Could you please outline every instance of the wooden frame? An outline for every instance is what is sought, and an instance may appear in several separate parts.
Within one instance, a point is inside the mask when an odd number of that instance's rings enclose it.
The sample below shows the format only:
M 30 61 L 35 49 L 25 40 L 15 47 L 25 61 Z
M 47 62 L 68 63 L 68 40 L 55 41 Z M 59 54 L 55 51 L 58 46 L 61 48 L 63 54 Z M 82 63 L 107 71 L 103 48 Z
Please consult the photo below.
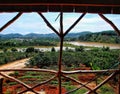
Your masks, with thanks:
M 63 13 L 64 12 L 79 12 L 96 13 L 101 13 L 116 14 L 120 14 L 120 1 L 118 0 L 91 0 L 93 1 L 87 0 L 33 0 L 35 1 L 31 0 L 9 0 L 11 1 L 7 0 L 0 0 L 0 12 L 17 12 L 15 11 L 24 12 L 49 12 L 47 11 L 52 12 L 60 12 L 62 8 Z
M 63 45 L 63 41 L 65 36 L 69 33 L 71 29 L 73 29 L 76 24 L 84 17 L 86 13 L 98 13 L 100 17 L 112 26 L 113 28 L 117 33 L 120 37 L 120 31 L 115 25 L 115 24 L 104 16 L 103 13 L 114 14 L 120 14 L 120 0 L 106 0 L 106 2 L 103 0 L 91 0 L 93 1 L 85 0 L 57 0 L 59 1 L 53 0 L 50 1 L 46 0 L 34 0 L 34 3 L 33 0 L 10 0 L 12 1 L 6 0 L 0 0 L 0 12 L 19 12 L 17 15 L 2 27 L 1 26 L 0 31 L 2 31 L 16 20 L 24 13 L 22 12 L 37 12 L 42 18 L 48 27 L 51 29 L 59 36 L 60 40 L 60 50 L 58 62 L 58 71 L 42 69 L 8 69 L 0 70 L 0 75 L 6 78 L 11 79 L 19 83 L 27 89 L 18 93 L 21 94 L 29 90 L 37 94 L 38 94 L 37 91 L 33 90 L 36 87 L 47 83 L 51 81 L 56 78 L 58 78 L 59 94 L 61 94 L 62 84 L 61 76 L 62 77 L 63 77 L 73 81 L 81 85 L 81 86 L 74 90 L 65 93 L 67 94 L 83 87 L 87 88 L 89 91 L 88 90 L 87 94 L 93 93 L 96 93 L 96 90 L 106 83 L 115 76 L 119 74 L 120 73 L 120 69 L 116 70 L 96 70 L 98 71 L 91 70 L 93 71 L 88 70 L 82 71 L 84 70 L 72 71 L 62 71 L 61 64 L 62 66 L 62 61 Z M 17 79 L 7 75 L 2 72 L 6 72 L 8 71 L 34 71 L 45 72 L 49 72 L 54 74 L 55 75 L 46 81 L 39 83 L 37 83 L 39 84 L 32 87 L 22 82 Z M 87 87 L 87 84 L 84 84 L 77 80 L 68 76 L 66 76 L 66 74 L 91 73 L 99 73 L 103 72 L 111 72 L 111 75 L 101 83 L 93 89 L 89 89 L 91 88 Z M 63 27 L 63 12 L 81 12 L 82 14 L 73 24 L 69 29 L 64 32 Z M 60 12 L 60 31 L 57 31 L 44 16 L 42 13 L 43 12 Z M 120 80 L 119 83 L 120 85 Z M 120 93 L 120 90 L 119 91 Z

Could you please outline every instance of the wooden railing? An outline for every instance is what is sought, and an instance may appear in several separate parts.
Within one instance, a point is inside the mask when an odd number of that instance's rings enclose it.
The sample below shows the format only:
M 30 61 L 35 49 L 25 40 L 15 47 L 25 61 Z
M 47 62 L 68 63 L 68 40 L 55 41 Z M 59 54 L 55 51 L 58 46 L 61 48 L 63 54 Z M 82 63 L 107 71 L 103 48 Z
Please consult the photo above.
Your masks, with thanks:
M 59 93 L 57 94 L 62 94 L 62 77 L 70 80 L 75 82 L 80 85 L 78 88 L 67 92 L 65 93 L 68 94 L 76 90 L 82 88 L 80 87 L 85 87 L 87 90 L 88 88 L 88 90 L 87 94 L 94 93 L 96 94 L 97 93 L 96 90 L 100 88 L 100 87 L 106 83 L 115 76 L 119 74 L 120 72 L 120 70 L 119 69 L 113 70 L 86 70 L 70 71 L 63 71 L 62 68 L 62 61 L 63 45 L 63 41 L 65 36 L 69 33 L 71 29 L 73 29 L 78 22 L 84 17 L 86 13 L 84 13 L 68 28 L 64 33 L 63 26 L 63 13 L 61 9 L 60 16 L 60 27 L 59 31 L 56 30 L 44 16 L 41 12 L 38 12 L 38 13 L 42 18 L 48 27 L 55 32 L 58 36 L 60 40 L 60 48 L 58 62 L 58 71 L 53 70 L 41 69 L 6 69 L 2 70 L 1 68 L 0 73 L 0 75 L 5 78 L 7 78 L 13 80 L 18 83 L 22 85 L 22 86 L 26 88 L 25 90 L 19 92 L 18 94 L 22 94 L 27 91 L 31 91 L 35 93 L 35 94 L 39 94 L 38 92 L 33 89 L 39 86 L 43 85 L 57 78 L 58 80 L 58 87 Z M 5 72 L 9 72 L 10 71 L 30 71 L 45 72 L 49 72 L 55 74 L 51 78 L 43 82 L 38 83 L 37 85 L 33 86 L 32 87 L 15 78 L 10 76 L 7 74 L 5 74 Z M 90 81 L 85 84 L 82 83 L 78 80 L 68 76 L 67 75 L 71 74 L 86 73 L 84 74 L 89 73 L 97 73 L 95 74 L 101 73 L 105 73 L 103 72 L 107 72 L 111 73 L 110 75 L 93 89 L 92 89 L 86 85 L 91 82 L 91 81 Z M 119 30 L 113 23 L 113 22 L 106 18 L 103 14 L 99 14 L 99 16 L 112 26 L 115 31 L 116 31 L 118 35 L 120 35 L 120 31 Z M 22 15 L 22 13 L 18 13 L 15 17 L 3 26 L 0 29 L 1 32 L 3 30 L 12 23 Z M 94 77 L 92 81 L 97 78 L 97 76 Z M 120 85 L 120 80 L 119 83 Z M 2 91 L 1 89 L 0 91 Z M 1 82 L 2 84 L 2 81 Z M 2 85 L 1 86 L 2 88 Z M 119 91 L 120 93 L 120 90 Z
M 35 93 L 35 94 L 39 94 L 38 91 L 36 91 L 33 89 L 39 86 L 41 86 L 48 83 L 57 78 L 59 78 L 59 73 L 58 71 L 43 69 L 36 69 L 30 68 L 26 68 L 24 69 L 1 69 L 0 72 L 0 76 L 3 76 L 1 77 L 6 78 L 16 82 L 26 88 L 25 90 L 19 92 L 18 94 L 22 94 L 28 91 L 31 91 Z M 61 71 L 61 77 L 66 78 L 64 79 L 69 79 L 69 80 L 78 84 L 80 86 L 78 87 L 77 88 L 67 92 L 64 94 L 70 94 L 70 93 L 75 91 L 83 87 L 87 89 L 89 91 L 85 93 L 88 94 L 96 93 L 97 94 L 96 90 L 97 90 L 103 85 L 113 78 L 113 77 L 118 76 L 119 76 L 118 73 L 119 75 L 120 71 L 119 69 L 111 69 L 109 70 L 84 70 L 68 71 Z M 54 74 L 51 78 L 45 81 L 41 82 L 36 85 L 32 86 L 32 87 L 26 84 L 14 77 L 10 76 L 8 76 L 10 75 L 6 73 L 12 71 L 10 72 L 17 71 L 30 71 L 34 72 L 32 71 L 39 72 L 45 72 L 49 73 L 47 72 Z M 92 89 L 89 87 L 87 85 L 96 79 L 100 77 L 98 76 L 96 76 L 92 79 L 86 83 L 84 84 L 80 81 L 72 77 L 71 77 L 67 75 L 75 74 L 79 74 L 79 75 L 84 73 L 85 74 L 87 75 L 88 73 L 103 74 L 107 72 L 108 73 L 109 71 L 110 75 L 95 87 Z M 2 93 L 2 86 L 3 88 L 2 84 L 3 78 L 0 82 L 1 86 L 0 90 Z M 120 91 L 118 91 L 118 94 L 119 94 Z

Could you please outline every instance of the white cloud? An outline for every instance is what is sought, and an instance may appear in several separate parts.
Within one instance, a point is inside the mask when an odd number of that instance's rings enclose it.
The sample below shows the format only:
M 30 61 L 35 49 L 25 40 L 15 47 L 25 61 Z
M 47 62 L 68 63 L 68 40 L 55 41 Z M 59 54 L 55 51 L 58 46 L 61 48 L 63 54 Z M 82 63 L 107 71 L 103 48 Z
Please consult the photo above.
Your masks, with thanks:
M 40 16 L 36 13 L 26 13 L 24 14 L 11 25 L 6 28 L 3 32 L 6 33 L 16 32 L 25 34 L 28 33 L 32 33 L 30 32 L 37 33 L 50 33 L 53 31 L 47 27 L 45 23 Z M 88 14 L 83 18 L 82 19 L 74 28 L 73 28 L 71 32 L 89 31 L 97 32 L 98 31 L 106 30 L 110 30 L 112 29 L 109 24 L 108 24 L 96 14 Z M 64 31 L 65 31 L 80 17 L 81 13 L 64 13 L 64 18 L 63 16 L 64 22 L 63 20 L 64 24 Z M 48 20 L 51 24 L 51 25 L 55 27 L 56 30 L 59 30 L 60 25 L 59 21 L 60 19 L 58 18 L 55 22 L 55 20 L 59 14 L 60 13 L 43 13 L 43 14 Z M 15 13 L 11 14 L 5 13 L 1 14 L 0 15 L 0 26 L 1 26 L 11 19 L 13 17 L 17 14 Z M 118 15 L 104 15 L 107 17 L 112 21 L 118 26 L 119 29 L 120 27 L 120 16 Z

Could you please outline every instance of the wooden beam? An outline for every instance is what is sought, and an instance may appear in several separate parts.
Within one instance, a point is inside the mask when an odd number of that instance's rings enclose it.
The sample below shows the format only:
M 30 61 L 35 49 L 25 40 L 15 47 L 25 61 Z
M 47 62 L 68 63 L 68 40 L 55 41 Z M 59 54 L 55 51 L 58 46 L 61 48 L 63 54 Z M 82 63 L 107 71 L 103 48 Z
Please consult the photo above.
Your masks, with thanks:
M 118 69 L 109 69 L 107 70 L 81 70 L 69 71 L 62 71 L 62 74 L 73 74 L 86 73 L 103 73 L 107 72 L 111 73 L 114 72 L 118 72 L 119 74 L 120 70 Z
M 61 35 L 58 33 L 58 32 L 50 23 L 44 16 L 43 14 L 38 12 L 38 13 L 42 18 L 48 27 L 52 30 L 59 36 Z
M 25 68 L 23 69 L 0 69 L 0 72 L 4 72 L 17 71 L 29 71 L 42 72 L 48 72 L 46 73 L 50 72 L 49 73 L 57 74 L 57 71 L 53 70 L 45 69 L 39 69 L 29 68 Z
M 13 19 L 8 22 L 3 26 L 0 28 L 0 32 L 6 28 L 19 18 L 22 14 L 23 13 L 18 13 Z
M 63 13 L 64 12 L 79 12 L 83 13 L 81 12 L 96 13 L 106 13 L 111 14 L 111 10 L 113 11 L 112 14 L 120 14 L 120 0 L 105 0 L 107 1 L 101 0 L 91 0 L 93 1 L 89 0 L 0 0 L 0 12 L 19 12 L 17 11 L 22 12 L 49 12 L 47 11 L 52 12 L 60 12 L 62 8 Z
M 37 92 L 33 90 L 30 89 L 32 88 L 28 85 L 17 79 L 8 75 L 4 73 L 0 72 L 0 76 L 1 75 L 6 78 L 10 79 L 17 82 L 26 88 L 27 88 L 27 91 L 30 90 L 35 93 L 37 94 Z
M 89 90 L 90 90 L 92 89 L 87 86 L 85 85 L 87 84 L 84 84 L 81 82 L 71 77 L 64 75 L 62 75 L 63 77 L 72 81 L 77 83 L 78 84 L 82 86 L 80 87 L 79 88 L 79 89 L 83 87 L 84 87 Z
M 101 0 L 91 0 L 93 1 L 87 0 L 33 0 L 35 1 L 31 0 L 0 0 L 0 5 L 52 5 L 50 4 L 54 5 L 52 4 L 58 5 L 56 4 L 61 5 L 72 5 L 70 4 L 75 5 L 83 5 L 84 4 L 89 5 L 93 5 L 91 6 L 96 5 L 96 6 L 99 5 L 103 5 L 101 6 L 105 5 L 104 6 L 110 5 L 108 6 L 112 5 L 110 6 L 120 5 L 120 0 L 105 0 L 107 1 Z
M 118 94 L 120 94 L 120 73 L 119 71 L 118 73 Z M 118 65 L 119 69 L 120 72 L 120 64 Z
M 107 82 L 116 75 L 116 72 L 113 73 L 107 78 L 97 86 L 92 90 L 86 93 L 89 94 L 90 94 L 94 92 Z
M 84 17 L 86 13 L 83 13 L 74 23 L 70 26 L 68 30 L 66 30 L 66 32 L 64 33 L 64 37 L 65 36 L 69 33 L 71 29 L 73 29 L 80 20 Z
M 54 76 L 49 79 L 38 84 L 30 88 L 30 90 L 32 90 L 37 87 L 43 85 L 47 84 L 48 83 L 52 80 L 56 78 L 58 76 L 56 75 Z M 27 89 L 22 91 L 21 91 L 17 94 L 22 94 L 26 92 L 27 91 L 29 90 Z M 38 92 L 37 94 L 39 94 Z M 35 94 L 36 94 L 36 93 L 35 92 Z
M 0 78 L 0 93 L 3 94 L 3 78 Z
M 120 31 L 115 24 L 102 14 L 99 14 L 100 17 L 104 20 L 110 25 L 111 25 L 118 35 L 120 36 Z
M 58 66 L 58 82 L 59 86 L 58 84 L 59 88 L 59 94 L 62 94 L 62 77 L 61 79 L 62 75 L 61 76 L 62 72 L 61 74 L 62 68 L 62 58 L 63 54 L 62 56 L 63 52 L 63 43 L 64 39 L 63 32 L 63 13 L 61 9 L 60 16 L 60 32 L 59 30 L 60 36 L 59 35 L 60 41 L 60 49 L 59 53 Z

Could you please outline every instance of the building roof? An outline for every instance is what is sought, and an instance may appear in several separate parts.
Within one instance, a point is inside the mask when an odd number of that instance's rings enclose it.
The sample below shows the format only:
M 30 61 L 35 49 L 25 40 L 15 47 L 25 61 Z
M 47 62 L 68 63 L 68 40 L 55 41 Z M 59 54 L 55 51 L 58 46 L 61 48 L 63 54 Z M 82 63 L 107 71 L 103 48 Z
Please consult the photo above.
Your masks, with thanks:
M 97 13 L 114 14 L 120 14 L 120 0 L 0 0 L 0 12 L 39 12 L 37 11 L 42 12 L 61 12 L 59 11 L 68 12 L 82 12 L 93 13 Z

